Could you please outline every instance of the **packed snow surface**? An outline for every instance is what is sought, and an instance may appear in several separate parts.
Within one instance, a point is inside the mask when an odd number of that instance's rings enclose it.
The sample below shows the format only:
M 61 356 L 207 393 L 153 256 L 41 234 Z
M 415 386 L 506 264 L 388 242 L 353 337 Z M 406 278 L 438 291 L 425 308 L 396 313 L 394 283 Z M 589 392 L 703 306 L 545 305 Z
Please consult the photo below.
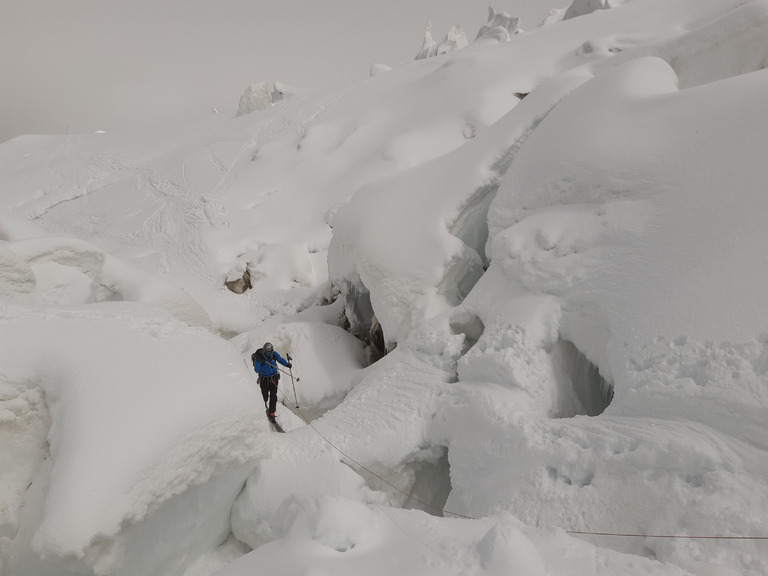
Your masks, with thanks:
M 768 127 L 768 3 L 756 0 L 578 0 L 554 9 L 542 27 L 520 30 L 516 16 L 492 9 L 478 35 L 455 28 L 438 44 L 428 31 L 418 59 L 378 71 L 364 82 L 322 92 L 296 91 L 276 102 L 267 85 L 252 88 L 241 114 L 152 130 L 83 136 L 17 138 L 0 146 L 0 565 L 7 576 L 88 575 L 403 574 L 768 575 L 768 521 L 768 443 L 762 435 L 768 409 L 768 245 L 765 144 Z M 279 433 L 269 427 L 249 355 L 268 341 L 294 364 L 280 375 Z

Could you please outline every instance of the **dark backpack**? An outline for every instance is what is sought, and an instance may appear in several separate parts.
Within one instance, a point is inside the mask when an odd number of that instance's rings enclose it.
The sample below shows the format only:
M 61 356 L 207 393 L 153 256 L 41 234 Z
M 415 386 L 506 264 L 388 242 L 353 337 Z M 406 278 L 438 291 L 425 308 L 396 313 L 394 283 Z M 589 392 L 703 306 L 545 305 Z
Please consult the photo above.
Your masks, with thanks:
M 271 360 L 266 357 L 264 353 L 262 348 L 261 348 L 252 353 L 251 358 L 254 369 L 255 367 L 255 362 L 258 361 L 262 363 L 262 365 L 266 363 L 276 367 L 276 360 Z M 276 373 L 275 375 L 268 377 L 264 377 L 259 375 L 258 381 L 261 385 L 263 379 L 267 378 L 272 379 L 276 383 L 280 378 L 280 374 Z
M 276 368 L 277 366 L 277 360 L 274 358 L 271 359 L 266 356 L 262 348 L 257 349 L 251 356 L 252 363 L 258 361 L 263 364 L 268 364 Z

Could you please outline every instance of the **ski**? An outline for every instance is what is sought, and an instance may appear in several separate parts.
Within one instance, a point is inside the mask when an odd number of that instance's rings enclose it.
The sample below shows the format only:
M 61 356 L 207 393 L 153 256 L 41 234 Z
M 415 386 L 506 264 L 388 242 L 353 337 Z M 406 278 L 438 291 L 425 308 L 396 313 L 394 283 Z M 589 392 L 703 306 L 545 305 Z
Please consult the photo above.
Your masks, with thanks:
M 276 420 L 274 417 L 270 417 L 267 413 L 267 417 L 270 423 L 277 432 L 281 433 L 285 433 L 284 429 L 281 426 Z
M 275 421 L 270 421 L 275 430 L 280 433 L 285 433 L 285 431 L 281 426 L 280 424 L 279 424 Z

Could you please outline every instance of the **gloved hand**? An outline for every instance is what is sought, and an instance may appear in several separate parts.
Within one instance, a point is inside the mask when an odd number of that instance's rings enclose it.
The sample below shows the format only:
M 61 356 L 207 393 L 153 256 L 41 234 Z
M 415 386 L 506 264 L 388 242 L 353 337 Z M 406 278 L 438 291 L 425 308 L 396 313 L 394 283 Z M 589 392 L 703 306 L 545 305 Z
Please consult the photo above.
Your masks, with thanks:
M 292 364 L 293 363 L 289 362 L 288 361 L 287 366 L 290 370 L 292 368 Z

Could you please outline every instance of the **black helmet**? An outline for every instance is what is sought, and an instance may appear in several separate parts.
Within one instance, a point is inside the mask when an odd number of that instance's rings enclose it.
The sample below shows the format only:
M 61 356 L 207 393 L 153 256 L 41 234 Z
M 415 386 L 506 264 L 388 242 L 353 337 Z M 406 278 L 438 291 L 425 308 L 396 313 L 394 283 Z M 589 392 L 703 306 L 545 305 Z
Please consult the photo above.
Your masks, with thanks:
M 263 347 L 264 352 L 268 355 L 273 353 L 274 349 L 273 345 L 269 342 L 266 342 Z

